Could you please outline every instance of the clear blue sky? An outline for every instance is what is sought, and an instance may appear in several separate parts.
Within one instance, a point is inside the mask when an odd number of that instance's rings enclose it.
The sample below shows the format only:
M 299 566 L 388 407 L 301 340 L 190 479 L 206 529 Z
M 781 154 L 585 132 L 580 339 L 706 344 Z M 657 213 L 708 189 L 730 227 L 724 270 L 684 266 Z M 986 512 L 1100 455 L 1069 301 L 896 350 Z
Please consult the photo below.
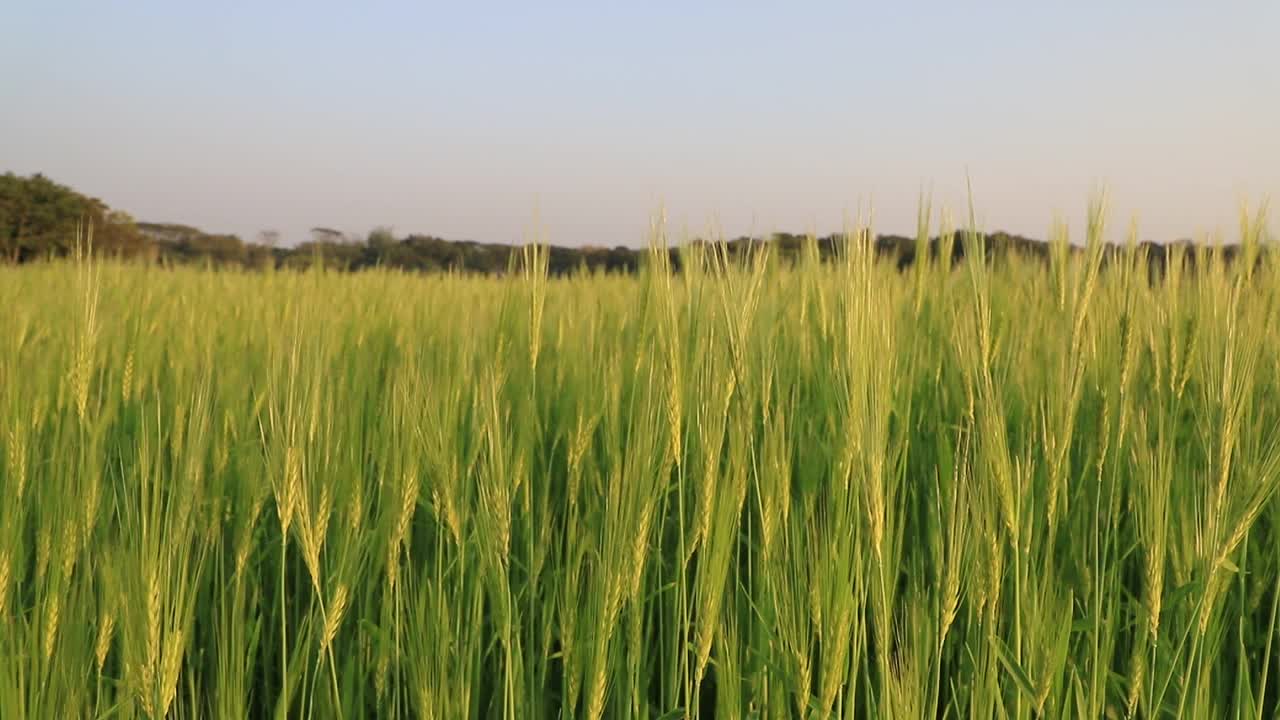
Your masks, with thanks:
M 1057 213 L 1079 228 L 1090 190 L 1108 184 L 1117 234 L 1138 214 L 1144 237 L 1165 240 L 1202 231 L 1234 232 L 1238 200 L 1280 194 L 1280 1 L 764 3 L 732 2 L 560 3 L 14 2 L 0 10 L 0 171 L 42 172 L 148 220 L 180 221 L 248 237 L 272 227 L 297 240 L 314 224 L 361 232 L 381 224 L 460 239 L 515 242 L 528 235 L 535 213 L 553 243 L 610 245 L 641 243 L 652 211 L 665 202 L 672 225 L 700 233 L 714 221 L 727 233 L 840 229 L 844 214 L 872 202 L 879 231 L 912 231 L 918 190 L 932 185 L 937 201 L 962 209 L 966 169 L 972 178 L 984 225 L 1042 236 Z

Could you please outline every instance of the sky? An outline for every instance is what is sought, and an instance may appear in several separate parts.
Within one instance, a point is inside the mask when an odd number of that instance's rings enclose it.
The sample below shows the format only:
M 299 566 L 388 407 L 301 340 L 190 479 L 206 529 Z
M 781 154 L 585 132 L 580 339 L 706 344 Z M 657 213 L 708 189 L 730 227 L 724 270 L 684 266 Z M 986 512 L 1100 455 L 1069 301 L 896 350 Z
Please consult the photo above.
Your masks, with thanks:
M 912 233 L 922 190 L 964 220 L 967 177 L 981 226 L 1043 237 L 1057 218 L 1080 231 L 1090 196 L 1106 189 L 1112 239 L 1120 239 L 1135 218 L 1142 238 L 1161 241 L 1236 230 L 1239 206 L 1280 194 L 1280 1 L 1164 0 L 1049 2 L 473 2 L 41 2 L 4 2 L 0 15 L 0 172 L 43 173 L 144 220 L 181 222 L 250 239 L 266 228 L 297 242 L 315 225 L 362 233 L 378 226 L 457 239 L 516 243 L 536 238 L 567 245 L 642 245 L 654 216 L 664 209 L 671 237 L 837 231 L 867 212 L 878 232 Z

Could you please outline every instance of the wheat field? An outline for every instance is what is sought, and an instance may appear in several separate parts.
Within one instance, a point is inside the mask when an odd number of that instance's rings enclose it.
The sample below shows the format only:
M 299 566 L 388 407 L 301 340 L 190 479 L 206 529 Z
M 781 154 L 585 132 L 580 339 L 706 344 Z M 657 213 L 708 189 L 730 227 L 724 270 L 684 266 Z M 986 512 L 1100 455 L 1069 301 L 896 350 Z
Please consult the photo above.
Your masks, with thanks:
M 1280 530 L 1280 264 L 1266 246 L 1265 216 L 1244 215 L 1235 263 L 1208 249 L 1173 249 L 1166 273 L 1153 275 L 1136 244 L 1103 265 L 1104 212 L 1096 205 L 1083 231 L 1056 230 L 1048 264 L 1021 258 L 897 268 L 876 261 L 855 227 L 836 262 L 820 263 L 813 249 L 793 267 L 763 250 L 740 263 L 692 246 L 678 274 L 656 250 L 639 276 L 546 277 L 538 248 L 527 249 L 524 270 L 504 278 L 166 269 L 92 260 L 0 269 L 0 718 L 1271 718 L 1277 712 Z

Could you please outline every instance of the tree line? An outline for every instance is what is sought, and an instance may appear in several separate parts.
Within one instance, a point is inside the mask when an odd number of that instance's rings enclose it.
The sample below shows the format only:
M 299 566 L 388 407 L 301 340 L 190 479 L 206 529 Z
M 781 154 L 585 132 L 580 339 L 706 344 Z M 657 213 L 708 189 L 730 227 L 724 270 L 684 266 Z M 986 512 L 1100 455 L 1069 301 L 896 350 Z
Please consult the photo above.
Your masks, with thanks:
M 280 247 L 278 233 L 264 232 L 254 241 L 246 241 L 235 235 L 209 233 L 182 224 L 141 222 L 95 198 L 89 197 L 39 174 L 24 177 L 8 173 L 0 176 L 0 262 L 23 263 L 75 254 L 77 239 L 91 237 L 93 253 L 165 265 L 191 264 L 248 270 L 326 268 L 348 272 L 380 267 L 416 272 L 505 273 L 521 263 L 521 249 L 512 245 L 449 240 L 419 233 L 398 237 L 388 228 L 377 228 L 361 238 L 323 227 L 312 228 L 309 240 L 292 247 Z M 546 255 L 547 272 L 558 275 L 581 271 L 631 274 L 640 267 L 649 251 L 620 246 L 609 248 L 551 246 Z M 922 244 L 916 238 L 899 235 L 877 235 L 872 241 L 877 256 L 902 268 L 912 265 L 921 251 L 958 262 L 969 253 L 973 238 L 961 231 L 949 237 L 933 236 Z M 807 236 L 779 232 L 767 239 L 742 237 L 718 242 L 729 258 L 739 257 L 768 242 L 777 258 L 794 262 L 806 250 Z M 1006 233 L 992 233 L 981 236 L 988 259 L 1020 255 L 1049 261 L 1050 247 L 1041 241 Z M 843 236 L 834 234 L 816 238 L 815 248 L 822 260 L 835 256 L 844 242 Z M 1161 271 L 1170 255 L 1170 246 L 1143 242 L 1149 264 Z M 669 250 L 672 267 L 679 271 L 683 256 L 677 249 Z M 1236 245 L 1219 248 L 1231 260 L 1238 252 Z M 1112 245 L 1105 250 L 1108 257 L 1121 250 Z

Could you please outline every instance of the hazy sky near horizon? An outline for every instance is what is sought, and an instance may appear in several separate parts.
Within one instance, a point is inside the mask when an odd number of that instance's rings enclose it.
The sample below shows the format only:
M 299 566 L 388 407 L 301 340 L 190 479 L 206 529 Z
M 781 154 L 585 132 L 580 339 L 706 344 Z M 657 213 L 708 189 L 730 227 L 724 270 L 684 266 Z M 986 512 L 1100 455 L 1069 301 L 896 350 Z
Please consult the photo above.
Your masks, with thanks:
M 966 171 L 972 179 L 979 218 L 985 227 L 1043 236 L 1056 215 L 1080 229 L 1091 190 L 1110 188 L 1112 233 L 1118 239 L 1136 214 L 1144 238 L 1167 240 L 1207 231 L 1235 232 L 1239 202 L 1280 193 L 1280 1 L 1192 1 L 768 3 L 761 2 L 533 3 L 74 2 L 18 0 L 0 11 L 0 172 L 42 173 L 147 220 L 181 222 L 249 238 L 269 227 L 296 241 L 317 224 L 362 233 L 377 225 L 459 239 L 518 243 L 537 226 L 554 244 L 642 244 L 654 210 L 665 205 L 672 232 L 835 231 L 861 207 L 873 206 L 877 231 L 913 232 L 919 190 L 932 188 L 936 203 L 963 213 Z

